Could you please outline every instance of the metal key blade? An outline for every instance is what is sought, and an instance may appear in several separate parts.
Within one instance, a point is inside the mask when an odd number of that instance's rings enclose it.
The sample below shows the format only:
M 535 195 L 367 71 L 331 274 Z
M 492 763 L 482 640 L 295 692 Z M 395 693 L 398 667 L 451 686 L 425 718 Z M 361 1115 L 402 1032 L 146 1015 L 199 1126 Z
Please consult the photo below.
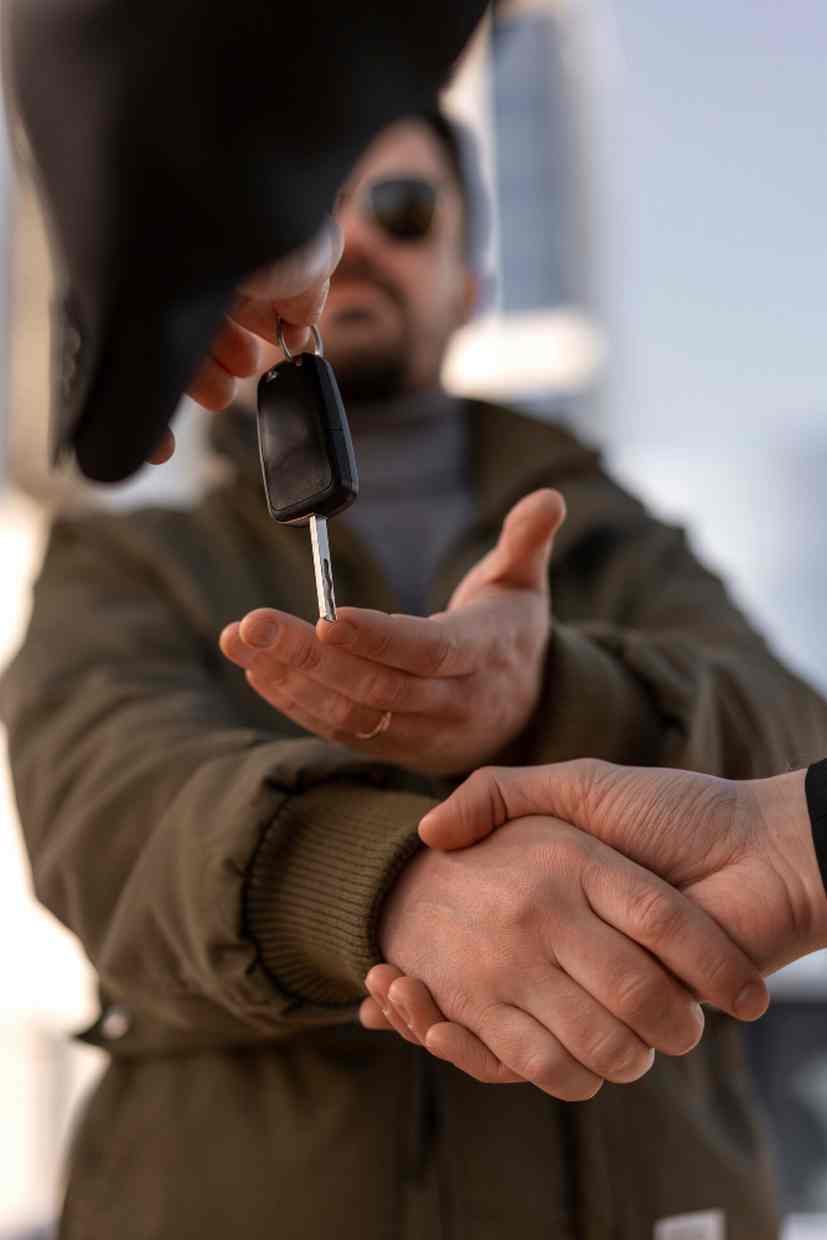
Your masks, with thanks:
M 336 610 L 332 566 L 329 547 L 326 517 L 311 515 L 309 520 L 318 603 L 320 617 L 333 622 L 336 618 Z

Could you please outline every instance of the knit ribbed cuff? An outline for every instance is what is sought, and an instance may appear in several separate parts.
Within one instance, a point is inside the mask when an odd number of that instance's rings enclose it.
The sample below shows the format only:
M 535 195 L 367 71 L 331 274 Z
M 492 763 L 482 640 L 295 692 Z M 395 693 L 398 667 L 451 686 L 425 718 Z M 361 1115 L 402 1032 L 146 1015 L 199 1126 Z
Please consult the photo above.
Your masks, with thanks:
M 248 878 L 246 902 L 247 930 L 259 947 L 261 963 L 283 994 L 324 1006 L 352 1005 L 365 996 L 363 976 L 382 959 L 375 939 L 381 905 L 404 866 L 421 846 L 416 830 L 420 819 L 436 804 L 433 799 L 413 793 L 375 789 L 343 782 L 319 787 L 288 799 L 262 841 Z

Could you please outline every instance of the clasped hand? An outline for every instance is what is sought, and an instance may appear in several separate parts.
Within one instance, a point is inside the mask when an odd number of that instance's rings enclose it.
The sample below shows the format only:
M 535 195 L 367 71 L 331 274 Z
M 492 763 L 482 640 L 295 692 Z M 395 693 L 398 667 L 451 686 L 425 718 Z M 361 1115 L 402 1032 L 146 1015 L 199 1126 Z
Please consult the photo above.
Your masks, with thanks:
M 528 822 L 543 822 L 549 831 L 575 831 L 582 857 L 589 858 L 591 845 L 601 840 L 603 875 L 626 920 L 606 916 L 581 882 L 592 911 L 641 944 L 640 918 L 650 933 L 649 949 L 689 991 L 741 1019 L 755 1019 L 766 1009 L 767 995 L 760 977 L 827 943 L 827 919 L 822 881 L 813 847 L 801 770 L 772 779 L 737 782 L 685 771 L 625 768 L 592 759 L 555 765 L 478 770 L 419 824 L 422 841 L 459 859 L 471 854 Z M 388 954 L 389 963 L 373 969 L 366 981 L 372 997 L 363 1003 L 360 1016 L 368 1028 L 394 1030 L 482 1080 L 516 1080 L 484 1028 L 459 1016 L 443 1005 L 426 972 Z M 577 962 L 578 982 L 588 973 L 587 987 L 640 1037 L 649 1036 L 626 1007 L 629 993 L 642 985 L 660 987 L 663 980 L 625 960 L 610 942 L 604 958 Z M 640 889 L 631 906 L 623 903 L 623 859 L 613 845 L 635 860 Z M 577 1042 L 577 1029 L 565 1043 L 580 1063 L 588 1063 L 589 1043 Z M 681 938 L 682 963 L 669 958 L 675 933 Z M 665 991 L 657 1019 L 662 1021 L 675 1000 Z M 665 889 L 649 870 L 675 885 Z M 581 951 L 588 953 L 587 938 L 581 937 Z

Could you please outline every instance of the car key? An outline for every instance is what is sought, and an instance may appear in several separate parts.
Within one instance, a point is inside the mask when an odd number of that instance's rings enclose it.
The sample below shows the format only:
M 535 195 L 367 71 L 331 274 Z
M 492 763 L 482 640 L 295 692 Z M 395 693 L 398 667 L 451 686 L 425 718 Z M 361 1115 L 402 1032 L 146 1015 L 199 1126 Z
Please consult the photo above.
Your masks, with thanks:
M 286 346 L 280 319 L 277 338 L 286 360 L 272 368 L 259 380 L 257 430 L 265 492 L 270 516 L 280 524 L 309 525 L 320 618 L 336 620 L 334 584 L 326 520 L 347 508 L 358 496 L 358 476 L 348 423 L 333 369 L 324 357 L 320 332 L 312 327 L 317 352 L 293 356 Z

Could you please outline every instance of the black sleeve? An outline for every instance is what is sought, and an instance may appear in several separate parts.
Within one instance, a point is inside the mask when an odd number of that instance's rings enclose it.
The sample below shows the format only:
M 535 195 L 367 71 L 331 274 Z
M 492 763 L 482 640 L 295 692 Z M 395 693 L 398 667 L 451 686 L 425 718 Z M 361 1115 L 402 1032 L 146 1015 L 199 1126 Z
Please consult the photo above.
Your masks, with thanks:
M 4 78 L 26 135 L 53 243 L 57 277 L 54 310 L 53 438 L 57 451 L 73 444 L 83 472 L 100 481 L 118 481 L 137 470 L 157 444 L 216 332 L 240 278 L 312 239 L 355 160 L 382 127 L 406 115 L 430 107 L 484 10 L 483 0 L 418 0 L 417 4 L 345 5 L 329 0 L 308 0 L 302 5 L 260 0 L 10 0 L 4 6 Z
M 823 759 L 808 768 L 805 780 L 805 792 L 812 828 L 815 851 L 825 889 L 827 892 L 827 759 Z

